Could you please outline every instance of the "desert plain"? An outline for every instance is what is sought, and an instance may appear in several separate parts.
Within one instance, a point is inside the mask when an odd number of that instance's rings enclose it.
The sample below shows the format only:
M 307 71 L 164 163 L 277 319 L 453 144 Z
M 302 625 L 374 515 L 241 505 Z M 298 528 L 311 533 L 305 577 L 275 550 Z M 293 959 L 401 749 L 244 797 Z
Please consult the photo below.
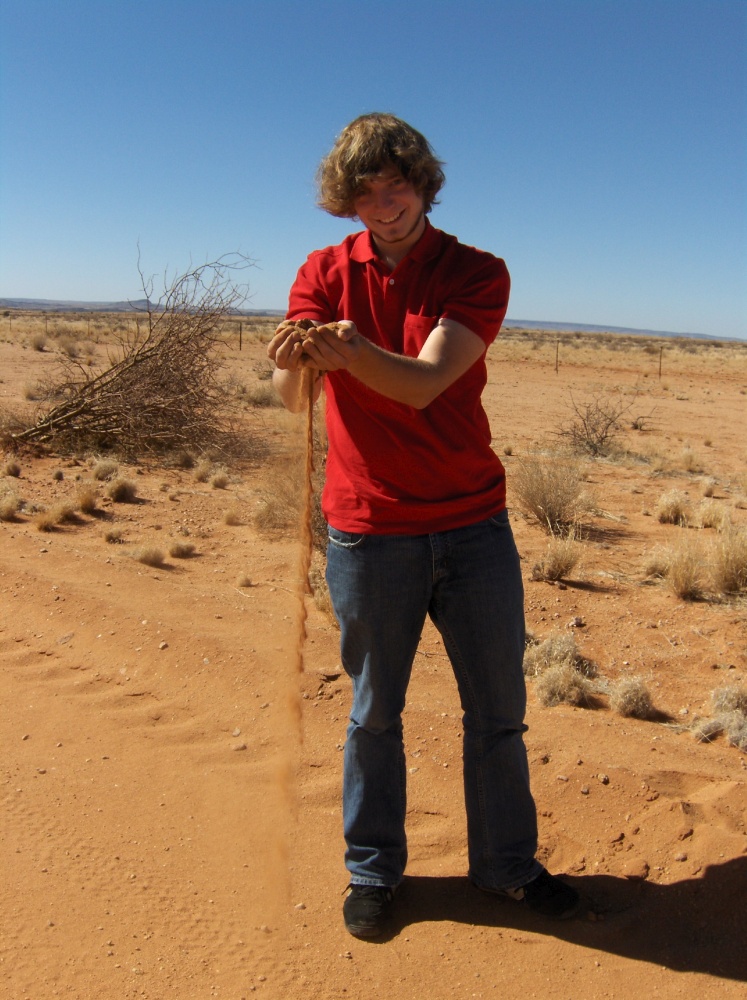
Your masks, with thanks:
M 747 688 L 747 603 L 744 592 L 720 593 L 711 573 L 720 546 L 747 526 L 747 344 L 506 329 L 489 351 L 485 402 L 497 451 L 506 466 L 511 519 L 524 568 L 527 626 L 535 641 L 571 636 L 593 675 L 580 703 L 545 704 L 530 676 L 526 741 L 539 820 L 540 860 L 579 889 L 585 903 L 575 919 L 555 924 L 476 891 L 468 883 L 461 771 L 461 718 L 454 679 L 437 632 L 428 624 L 416 659 L 406 712 L 409 863 L 389 935 L 363 942 L 346 934 L 340 914 L 346 883 L 340 809 L 340 776 L 349 694 L 338 651 L 338 631 L 323 601 L 301 596 L 298 497 L 306 424 L 273 404 L 265 346 L 275 323 L 258 320 L 226 335 L 225 370 L 242 389 L 241 432 L 254 445 L 241 457 L 210 455 L 209 474 L 163 458 L 29 448 L 2 453 L 0 495 L 16 495 L 18 509 L 0 521 L 0 999 L 297 1000 L 409 1000 L 658 998 L 743 997 L 747 980 L 747 753 L 728 734 L 709 727 L 723 693 Z M 615 445 L 609 455 L 579 457 L 587 503 L 576 537 L 578 561 L 559 581 L 542 578 L 552 538 L 522 507 L 514 487 L 527 463 L 564 461 L 573 410 L 593 399 L 623 403 Z M 50 318 L 43 339 L 33 313 L 0 316 L 0 407 L 33 417 L 39 379 L 53 372 L 60 350 L 101 359 L 107 347 L 106 319 Z M 688 598 L 651 567 L 684 548 L 694 553 L 699 584 Z M 648 718 L 628 717 L 613 707 L 615 686 L 634 678 L 653 702 Z M 137 487 L 131 502 L 115 502 L 93 472 L 104 458 Z M 50 525 L 39 516 L 57 504 L 75 504 L 82 482 L 95 490 L 96 506 Z M 675 491 L 687 512 L 676 524 L 659 519 L 661 498 Z M 155 566 L 138 560 L 144 549 L 161 551 Z

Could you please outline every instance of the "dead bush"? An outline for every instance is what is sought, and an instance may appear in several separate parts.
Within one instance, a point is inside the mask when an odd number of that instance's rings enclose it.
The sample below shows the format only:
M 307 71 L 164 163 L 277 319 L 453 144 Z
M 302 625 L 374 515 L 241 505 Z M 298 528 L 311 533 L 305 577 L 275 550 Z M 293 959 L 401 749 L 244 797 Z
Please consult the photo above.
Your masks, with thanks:
M 137 496 L 137 487 L 132 481 L 120 478 L 111 482 L 106 489 L 106 494 L 113 502 L 120 503 L 130 503 L 134 502 Z
M 43 412 L 34 425 L 11 435 L 11 442 L 53 443 L 58 450 L 74 450 L 83 447 L 107 449 L 115 447 L 121 454 L 166 453 L 179 448 L 223 444 L 231 430 L 233 395 L 225 391 L 222 373 L 226 351 L 220 327 L 225 316 L 246 298 L 245 289 L 233 283 L 234 275 L 252 264 L 247 258 L 237 253 L 200 266 L 169 282 L 165 279 L 163 292 L 157 305 L 153 305 L 154 282 L 140 272 L 143 291 L 149 304 L 144 330 L 125 329 L 106 369 L 93 368 L 73 352 L 59 354 L 60 368 L 53 380 L 53 395 L 61 401 Z
M 174 558 L 185 559 L 192 557 L 195 553 L 195 545 L 191 543 L 175 541 L 169 546 L 169 555 Z
M 21 468 L 17 461 L 13 459 L 8 459 L 0 469 L 0 474 L 4 476 L 16 478 L 20 477 L 21 472 Z
M 690 519 L 690 503 L 686 494 L 679 490 L 671 490 L 661 496 L 656 507 L 656 515 L 659 523 L 669 523 L 684 526 L 688 524 Z
M 531 520 L 537 523 L 547 532 L 556 536 L 565 536 L 576 529 L 586 515 L 593 509 L 593 502 L 584 487 L 584 475 L 580 464 L 576 461 L 550 456 L 536 456 L 518 462 L 512 478 L 513 489 L 519 509 Z
M 98 460 L 94 465 L 92 472 L 93 478 L 98 481 L 106 481 L 111 479 L 117 475 L 119 467 L 117 462 L 110 460 Z
M 706 594 L 704 566 L 704 555 L 701 545 L 686 535 L 680 542 L 671 548 L 667 577 L 667 581 L 677 597 L 686 600 L 702 600 Z
M 555 536 L 549 541 L 547 548 L 539 563 L 534 566 L 532 572 L 532 579 L 536 580 L 557 581 L 567 578 L 579 563 L 583 550 L 582 546 L 576 539 L 573 528 L 567 537 Z
M 648 687 L 640 677 L 626 677 L 618 680 L 612 687 L 610 694 L 610 707 L 621 716 L 644 720 L 651 719 L 656 714 Z
M 163 551 L 156 547 L 145 546 L 134 550 L 131 553 L 132 558 L 145 565 L 156 568 L 164 565 L 165 557 Z
M 623 419 L 633 406 L 634 400 L 625 400 L 620 396 L 607 393 L 599 393 L 590 399 L 583 402 L 577 402 L 571 392 L 569 403 L 571 414 L 569 421 L 561 427 L 560 435 L 567 440 L 574 451 L 595 457 L 606 456 L 612 452 L 615 441 L 623 427 Z
M 15 492 L 8 490 L 0 493 L 0 521 L 7 522 L 15 521 L 21 505 L 21 501 Z
M 578 706 L 589 703 L 592 691 L 588 680 L 572 666 L 567 664 L 552 665 L 538 677 L 535 684 L 535 689 L 540 703 L 546 707 L 553 707 L 562 703 Z
M 747 529 L 730 527 L 721 532 L 713 544 L 712 565 L 713 588 L 717 594 L 729 595 L 738 594 L 747 589 Z

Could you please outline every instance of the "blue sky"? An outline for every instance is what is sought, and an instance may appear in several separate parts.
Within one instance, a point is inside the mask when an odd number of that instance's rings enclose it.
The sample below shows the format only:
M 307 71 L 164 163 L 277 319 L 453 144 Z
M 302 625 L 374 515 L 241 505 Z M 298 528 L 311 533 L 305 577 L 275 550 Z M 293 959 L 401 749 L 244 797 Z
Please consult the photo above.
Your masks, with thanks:
M 368 110 L 391 110 L 422 130 L 446 165 L 447 184 L 431 217 L 435 225 L 506 259 L 513 280 L 509 317 L 747 337 L 747 3 L 743 0 L 413 0 L 401 3 L 351 0 L 180 0 L 0 0 L 0 296 L 102 301 L 139 298 L 138 245 L 146 273 L 174 272 L 231 251 L 243 251 L 257 262 L 249 273 L 252 308 L 283 308 L 297 268 L 311 249 L 338 241 L 357 224 L 328 217 L 315 206 L 314 175 L 319 161 L 347 121 Z

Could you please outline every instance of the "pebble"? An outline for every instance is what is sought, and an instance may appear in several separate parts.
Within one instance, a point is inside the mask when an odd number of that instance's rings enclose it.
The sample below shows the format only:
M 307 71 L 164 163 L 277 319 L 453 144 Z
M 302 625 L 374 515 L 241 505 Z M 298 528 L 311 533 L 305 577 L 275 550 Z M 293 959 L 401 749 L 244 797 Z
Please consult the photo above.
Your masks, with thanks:
M 674 860 L 678 862 L 682 862 L 686 861 L 688 857 L 686 853 L 682 852 L 678 852 L 674 857 Z
M 232 745 L 232 751 L 243 751 L 247 750 L 247 744 L 243 742 Z
M 590 790 L 588 786 L 583 786 L 580 790 L 581 794 L 585 795 L 589 795 L 590 794 Z
M 162 641 L 159 645 L 158 649 L 163 650 L 168 648 L 168 644 L 166 641 Z
M 241 732 L 240 728 L 236 727 L 233 731 L 232 736 L 234 737 L 238 737 L 241 733 Z
M 599 774 L 598 776 L 598 780 L 604 785 L 608 785 L 610 780 L 608 775 L 604 774 Z

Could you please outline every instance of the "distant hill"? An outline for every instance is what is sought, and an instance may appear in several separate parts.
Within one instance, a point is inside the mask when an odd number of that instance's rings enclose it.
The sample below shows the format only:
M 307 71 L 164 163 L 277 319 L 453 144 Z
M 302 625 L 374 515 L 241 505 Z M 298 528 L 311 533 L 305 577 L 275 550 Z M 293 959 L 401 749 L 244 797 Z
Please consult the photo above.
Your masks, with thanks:
M 54 312 L 104 312 L 108 313 L 131 312 L 137 312 L 141 313 L 147 311 L 149 303 L 147 299 L 127 301 L 101 302 L 9 298 L 0 298 L 0 309 L 5 310 L 13 309 L 31 311 Z M 284 315 L 283 310 L 230 310 L 233 314 L 252 316 L 267 316 Z M 151 307 L 156 308 L 156 303 L 150 303 Z
M 147 311 L 148 300 L 121 301 L 115 302 L 61 301 L 51 300 L 12 298 L 0 298 L 0 309 L 5 310 L 15 309 L 19 310 L 53 312 L 105 312 L 110 313 Z M 697 333 L 685 333 L 572 323 L 515 319 L 507 318 L 504 322 L 504 328 L 565 332 L 611 333 L 644 336 L 685 338 L 713 340 L 729 340 L 735 338 L 729 338 Z M 257 316 L 284 316 L 284 309 L 244 309 L 230 311 L 234 315 Z
M 575 323 L 563 323 L 547 321 L 537 321 L 506 318 L 503 325 L 504 329 L 526 329 L 546 331 L 569 332 L 609 333 L 642 336 L 666 337 L 717 340 L 715 341 L 734 339 L 698 333 L 688 333 L 607 326 L 601 326 Z

